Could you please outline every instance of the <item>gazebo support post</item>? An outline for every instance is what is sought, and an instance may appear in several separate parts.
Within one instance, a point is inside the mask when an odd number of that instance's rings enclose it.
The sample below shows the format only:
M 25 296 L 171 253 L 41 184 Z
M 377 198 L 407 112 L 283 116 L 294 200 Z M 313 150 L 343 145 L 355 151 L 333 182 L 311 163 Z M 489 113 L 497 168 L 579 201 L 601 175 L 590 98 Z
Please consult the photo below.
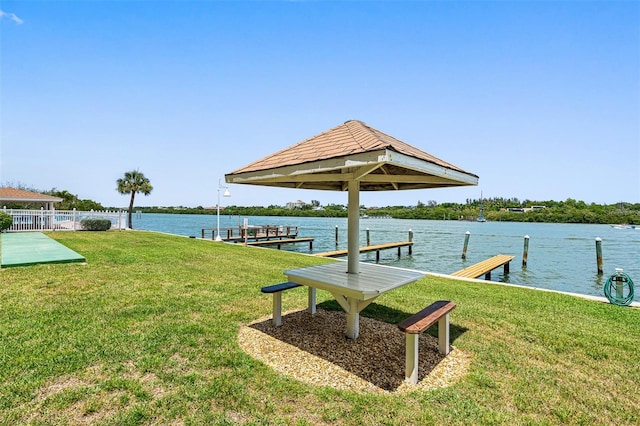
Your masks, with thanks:
M 360 206 L 359 199 L 360 182 L 351 180 L 348 183 L 348 263 L 347 272 L 350 274 L 359 274 L 359 207 Z

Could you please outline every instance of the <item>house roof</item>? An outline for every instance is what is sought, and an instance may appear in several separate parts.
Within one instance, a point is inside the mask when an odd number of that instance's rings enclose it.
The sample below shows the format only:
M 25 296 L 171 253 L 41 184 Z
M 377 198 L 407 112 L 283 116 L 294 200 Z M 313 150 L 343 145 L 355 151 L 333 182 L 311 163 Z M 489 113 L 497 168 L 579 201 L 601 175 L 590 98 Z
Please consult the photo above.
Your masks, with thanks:
M 64 199 L 57 197 L 33 192 L 9 187 L 0 187 L 0 201 L 27 202 L 62 202 Z
M 477 185 L 479 177 L 357 120 L 350 120 L 345 123 L 240 168 L 226 175 L 226 182 L 298 188 L 334 190 L 346 190 L 348 180 L 356 180 L 360 181 L 360 189 L 365 191 L 428 188 L 464 185 Z

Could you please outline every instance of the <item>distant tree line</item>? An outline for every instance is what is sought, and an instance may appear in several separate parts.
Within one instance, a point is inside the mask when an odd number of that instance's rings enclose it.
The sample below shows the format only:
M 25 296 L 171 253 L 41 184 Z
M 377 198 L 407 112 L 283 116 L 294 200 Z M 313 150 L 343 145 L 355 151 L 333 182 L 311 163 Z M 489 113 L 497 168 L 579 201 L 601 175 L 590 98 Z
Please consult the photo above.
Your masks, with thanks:
M 516 198 L 492 198 L 480 200 L 467 200 L 466 204 L 450 203 L 437 204 L 432 202 L 427 204 L 420 203 L 414 208 L 408 208 L 400 206 L 381 208 L 367 214 L 372 215 L 388 215 L 396 218 L 421 219 L 476 220 L 480 214 L 481 207 L 486 220 L 494 221 L 565 223 L 612 224 L 640 224 L 640 203 L 633 204 L 624 202 L 610 205 L 590 204 L 572 199 L 568 199 L 564 201 L 536 201 L 528 200 L 520 201 Z
M 619 224 L 640 225 L 640 203 L 623 202 L 606 205 L 575 200 L 570 198 L 564 201 L 548 201 L 520 200 L 516 198 L 495 197 L 483 199 L 467 199 L 465 203 L 441 203 L 431 200 L 424 203 L 419 200 L 415 206 L 360 207 L 361 214 L 371 217 L 389 217 L 401 219 L 452 220 L 476 220 L 480 214 L 481 208 L 484 217 L 489 221 L 604 224 Z M 273 205 L 267 206 L 226 206 L 220 210 L 220 215 L 247 216 L 332 217 L 347 217 L 347 209 L 345 205 L 333 204 L 322 206 L 319 201 L 313 200 L 309 203 L 301 203 L 284 206 Z M 58 210 L 70 210 L 74 208 L 80 211 L 106 210 L 100 203 L 90 200 L 83 200 L 66 190 L 59 191 L 55 188 L 43 191 L 21 185 L 5 185 L 16 188 L 63 198 L 63 202 L 55 204 Z M 150 213 L 201 214 L 215 215 L 218 211 L 214 208 L 176 206 L 170 207 L 155 207 L 136 207 L 137 211 Z M 7 208 L 22 209 L 40 208 L 40 204 L 20 203 L 3 203 Z M 148 178 L 144 183 L 149 185 L 136 191 L 146 194 L 142 189 L 151 189 Z M 131 193 L 123 186 L 118 192 Z M 115 210 L 120 208 L 108 207 Z
M 271 205 L 267 207 L 259 206 L 252 206 L 248 207 L 242 206 L 228 206 L 220 208 L 220 215 L 261 216 L 278 216 L 301 217 L 347 217 L 347 211 L 345 206 L 333 204 L 328 205 L 321 208 L 315 208 L 310 204 L 302 205 L 304 206 L 292 208 L 284 206 Z M 217 208 L 205 208 L 201 206 L 193 208 L 180 206 L 176 207 L 136 207 L 136 211 L 151 213 L 199 214 L 217 214 Z
M 438 203 L 434 201 L 423 203 L 419 201 L 416 206 L 360 207 L 361 214 L 371 217 L 389 217 L 402 219 L 459 220 L 477 220 L 481 207 L 486 220 L 493 221 L 605 224 L 621 224 L 640 225 L 640 202 L 635 204 L 624 202 L 608 205 L 604 205 L 569 199 L 562 201 L 537 201 L 527 200 L 521 201 L 516 198 L 492 198 L 488 199 L 469 199 L 464 203 Z M 309 203 L 293 208 L 283 206 L 271 205 L 267 207 L 257 206 L 248 207 L 238 206 L 229 206 L 221 208 L 220 215 L 258 216 L 347 217 L 347 210 L 345 205 L 332 204 L 321 207 L 316 203 Z M 199 206 L 194 208 L 182 207 L 137 207 L 138 211 L 153 213 L 207 214 L 217 214 L 216 208 L 207 209 Z

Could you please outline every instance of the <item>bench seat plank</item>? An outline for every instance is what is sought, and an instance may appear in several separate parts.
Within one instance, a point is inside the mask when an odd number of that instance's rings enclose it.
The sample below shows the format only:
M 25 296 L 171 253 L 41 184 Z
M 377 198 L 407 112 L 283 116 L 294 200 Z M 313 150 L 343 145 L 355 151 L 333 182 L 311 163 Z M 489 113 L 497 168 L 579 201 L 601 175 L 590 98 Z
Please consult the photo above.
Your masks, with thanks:
M 275 293 L 294 288 L 301 286 L 301 285 L 296 283 L 290 282 L 286 282 L 282 283 L 269 286 L 262 287 L 261 292 L 266 293 Z
M 442 300 L 441 301 L 437 301 L 419 312 L 404 320 L 398 324 L 398 328 L 405 333 L 414 334 L 420 334 L 434 324 L 444 315 L 448 313 L 456 307 L 455 302 Z

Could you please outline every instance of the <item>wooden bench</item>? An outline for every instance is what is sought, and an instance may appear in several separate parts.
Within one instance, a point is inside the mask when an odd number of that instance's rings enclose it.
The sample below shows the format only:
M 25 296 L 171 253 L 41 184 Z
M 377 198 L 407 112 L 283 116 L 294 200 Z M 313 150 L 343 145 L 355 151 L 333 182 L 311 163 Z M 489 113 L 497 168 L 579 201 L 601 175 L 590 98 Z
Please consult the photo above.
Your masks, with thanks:
M 449 324 L 449 312 L 455 308 L 456 304 L 450 301 L 441 300 L 433 303 L 424 309 L 399 323 L 398 328 L 405 333 L 406 343 L 406 356 L 405 381 L 415 384 L 418 382 L 418 347 L 418 338 L 420 334 L 437 322 L 438 322 L 438 344 L 440 353 L 446 355 L 450 352 L 449 341 L 450 343 Z
M 269 294 L 269 293 L 273 294 L 273 323 L 276 327 L 281 326 L 282 322 L 281 307 L 282 296 L 282 292 L 291 289 L 301 286 L 302 285 L 291 282 L 283 282 L 285 283 L 276 284 L 269 286 L 262 287 L 261 292 L 264 293 Z
M 504 274 L 509 274 L 509 263 L 515 256 L 499 254 L 488 259 L 475 264 L 451 274 L 453 276 L 468 278 L 477 278 L 484 275 L 486 280 L 491 280 L 491 271 L 501 266 L 504 266 Z

